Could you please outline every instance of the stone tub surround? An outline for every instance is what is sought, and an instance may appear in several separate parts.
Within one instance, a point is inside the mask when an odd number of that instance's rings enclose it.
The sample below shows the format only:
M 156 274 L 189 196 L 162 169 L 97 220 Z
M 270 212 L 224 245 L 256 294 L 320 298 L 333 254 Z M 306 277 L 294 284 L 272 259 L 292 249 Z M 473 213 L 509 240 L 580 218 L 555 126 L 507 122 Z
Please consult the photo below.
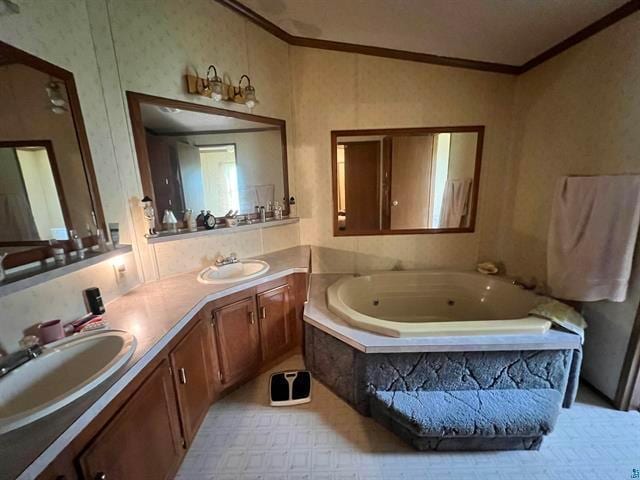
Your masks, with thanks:
M 581 360 L 580 340 L 577 335 L 555 330 L 539 335 L 467 336 L 403 338 L 385 337 L 351 327 L 328 310 L 326 304 L 326 288 L 343 275 L 312 275 L 309 301 L 305 309 L 305 359 L 307 367 L 314 376 L 363 415 L 370 415 L 419 449 L 474 450 L 501 449 L 539 449 L 543 435 L 552 430 L 560 406 L 570 407 L 575 397 Z M 459 396 L 466 405 L 467 420 L 473 419 L 473 413 L 484 417 L 486 425 L 465 436 L 463 423 L 457 426 L 452 425 L 462 419 L 451 418 L 452 433 L 436 437 L 428 435 L 444 420 L 434 417 L 415 418 L 410 428 L 406 419 L 412 415 L 400 406 L 386 409 L 380 406 L 394 393 L 419 397 L 423 400 L 432 401 L 439 395 L 444 397 Z M 470 406 L 469 399 L 479 399 L 479 395 L 485 395 L 495 404 L 510 405 L 514 410 L 507 412 L 492 409 L 490 416 Z M 538 411 L 539 415 L 529 415 L 527 405 L 535 401 L 536 394 L 530 392 L 537 392 L 548 407 Z
M 32 479 L 41 473 L 64 449 L 154 358 L 189 322 L 208 302 L 293 273 L 305 273 L 309 271 L 310 247 L 300 246 L 256 257 L 269 263 L 270 269 L 267 274 L 249 281 L 223 285 L 205 285 L 196 281 L 196 271 L 141 285 L 123 296 L 107 304 L 104 318 L 112 328 L 129 331 L 136 336 L 138 346 L 130 362 L 110 380 L 109 385 L 92 392 L 53 415 L 43 419 L 31 428 L 20 429 L 0 437 L 0 478 Z

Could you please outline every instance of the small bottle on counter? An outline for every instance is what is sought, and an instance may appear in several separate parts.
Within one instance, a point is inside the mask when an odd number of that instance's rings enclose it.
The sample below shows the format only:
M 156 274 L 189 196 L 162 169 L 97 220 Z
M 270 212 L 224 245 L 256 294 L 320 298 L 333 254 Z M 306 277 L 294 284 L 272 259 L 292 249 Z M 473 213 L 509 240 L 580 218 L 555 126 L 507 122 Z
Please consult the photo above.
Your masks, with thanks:
M 265 221 L 266 223 L 266 210 L 264 206 L 260 206 L 260 211 L 259 209 L 260 215 L 260 221 L 264 223 Z

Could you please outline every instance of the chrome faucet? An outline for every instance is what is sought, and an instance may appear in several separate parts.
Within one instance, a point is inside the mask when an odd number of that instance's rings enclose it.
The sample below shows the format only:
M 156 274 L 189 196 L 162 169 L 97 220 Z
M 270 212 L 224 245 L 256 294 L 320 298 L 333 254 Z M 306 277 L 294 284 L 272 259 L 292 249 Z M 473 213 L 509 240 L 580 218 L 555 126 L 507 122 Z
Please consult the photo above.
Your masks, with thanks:
M 215 260 L 215 265 L 219 267 L 236 263 L 240 262 L 239 261 L 237 254 L 232 252 L 233 253 L 230 253 L 228 257 L 223 257 L 225 256 L 219 255 Z
M 33 359 L 37 358 L 42 352 L 42 348 L 37 344 L 4 356 L 0 357 L 0 377 L 5 376 L 13 370 Z

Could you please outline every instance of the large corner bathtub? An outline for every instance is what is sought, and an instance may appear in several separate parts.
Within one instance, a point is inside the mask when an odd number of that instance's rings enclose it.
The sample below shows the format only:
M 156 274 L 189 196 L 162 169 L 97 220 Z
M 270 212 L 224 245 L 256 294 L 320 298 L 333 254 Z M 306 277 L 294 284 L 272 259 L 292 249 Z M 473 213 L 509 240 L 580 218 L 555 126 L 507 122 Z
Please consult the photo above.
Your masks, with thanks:
M 446 335 L 544 334 L 552 326 L 550 321 L 527 315 L 529 311 L 541 301 L 541 297 L 511 284 L 507 279 L 471 272 L 417 271 L 413 272 L 389 272 L 342 278 L 327 289 L 327 297 L 329 309 L 348 323 L 358 328 L 389 336 L 400 337 Z

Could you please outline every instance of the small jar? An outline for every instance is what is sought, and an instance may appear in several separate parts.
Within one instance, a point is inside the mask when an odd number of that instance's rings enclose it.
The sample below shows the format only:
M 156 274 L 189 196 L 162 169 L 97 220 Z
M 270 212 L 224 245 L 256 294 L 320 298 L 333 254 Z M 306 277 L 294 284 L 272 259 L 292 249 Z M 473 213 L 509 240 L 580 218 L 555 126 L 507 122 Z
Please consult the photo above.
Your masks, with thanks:
M 51 250 L 54 256 L 54 261 L 56 265 L 65 265 L 67 260 L 66 258 L 66 254 L 64 249 L 60 247 L 55 247 Z

